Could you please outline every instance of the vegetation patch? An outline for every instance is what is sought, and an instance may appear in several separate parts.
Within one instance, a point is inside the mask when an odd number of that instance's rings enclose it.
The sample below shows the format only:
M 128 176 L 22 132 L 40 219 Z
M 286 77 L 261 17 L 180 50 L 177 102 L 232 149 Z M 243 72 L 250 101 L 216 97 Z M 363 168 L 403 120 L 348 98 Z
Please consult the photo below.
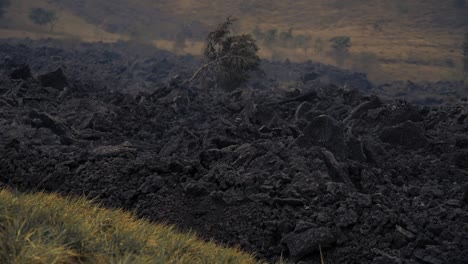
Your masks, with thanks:
M 118 210 L 109 210 L 98 207 L 94 203 L 83 198 L 72 199 L 53 194 L 20 194 L 5 190 L 0 190 L 0 263 L 45 263 L 186 263 L 258 263 L 253 256 L 243 253 L 236 249 L 225 248 L 210 242 L 203 242 L 193 234 L 183 234 L 168 226 L 151 224 L 147 221 L 137 219 L 129 213 Z

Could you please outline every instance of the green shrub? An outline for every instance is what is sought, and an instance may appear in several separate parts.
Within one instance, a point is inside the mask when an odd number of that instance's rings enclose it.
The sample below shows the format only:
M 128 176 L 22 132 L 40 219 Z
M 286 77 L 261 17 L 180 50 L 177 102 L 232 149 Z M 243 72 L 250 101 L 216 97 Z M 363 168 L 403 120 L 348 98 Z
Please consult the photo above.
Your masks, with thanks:
M 219 25 L 215 31 L 210 32 L 206 40 L 206 46 L 204 51 L 204 55 L 206 62 L 203 66 L 198 69 L 189 81 L 190 82 L 199 76 L 203 71 L 206 76 L 211 75 L 216 79 L 216 83 L 220 84 L 228 88 L 233 88 L 248 80 L 251 72 L 263 73 L 260 68 L 260 59 L 257 54 L 259 49 L 256 42 L 250 34 L 234 35 L 232 33 L 231 28 L 236 19 L 229 17 L 225 22 Z
M 264 44 L 268 45 L 266 46 L 271 46 L 275 44 L 277 38 L 277 34 L 278 30 L 276 29 L 271 29 L 265 32 L 263 40 L 264 40 Z
M 265 33 L 257 26 L 256 26 L 252 33 L 254 37 L 257 41 L 259 40 L 263 40 L 265 36 Z
M 349 54 L 349 49 L 351 46 L 351 38 L 348 36 L 337 36 L 330 39 L 331 45 L 333 49 L 333 57 L 334 55 L 336 61 L 339 66 L 342 66 L 344 62 L 347 58 Z
M 309 42 L 310 42 L 311 38 L 309 35 L 300 34 L 294 37 L 294 43 L 295 47 L 300 48 L 305 48 L 307 47 Z
M 351 38 L 348 36 L 337 36 L 330 39 L 330 42 L 332 42 L 332 48 L 336 50 L 347 50 L 350 46 L 351 48 Z
M 56 14 L 54 11 L 41 8 L 32 8 L 29 14 L 29 17 L 33 23 L 42 26 L 49 24 L 51 25 L 51 31 L 53 28 L 53 26 L 57 19 L 58 19 Z
M 322 39 L 321 38 L 317 38 L 315 41 L 314 45 L 314 49 L 317 53 L 321 53 L 323 51 L 324 47 L 324 43 Z
M 279 36 L 280 44 L 280 45 L 284 47 L 288 47 L 290 45 L 294 38 L 293 34 L 293 30 L 291 27 L 289 30 L 285 32 L 281 32 Z

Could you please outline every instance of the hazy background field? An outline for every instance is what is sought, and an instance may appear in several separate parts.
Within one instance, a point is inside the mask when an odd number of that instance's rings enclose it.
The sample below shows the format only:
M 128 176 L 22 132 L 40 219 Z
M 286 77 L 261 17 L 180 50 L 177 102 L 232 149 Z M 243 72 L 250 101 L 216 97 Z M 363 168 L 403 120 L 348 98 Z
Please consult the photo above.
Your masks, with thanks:
M 367 72 L 372 82 L 381 83 L 397 80 L 429 81 L 462 79 L 462 45 L 464 34 L 468 29 L 468 3 L 462 0 L 320 0 L 233 0 L 229 1 L 213 0 L 81 0 L 0 0 L 5 3 L 4 13 L 0 20 L 0 38 L 19 37 L 39 38 L 48 37 L 88 41 L 105 41 L 129 40 L 153 44 L 160 48 L 183 54 L 200 54 L 207 32 L 231 14 L 239 19 L 237 31 L 251 33 L 258 39 L 262 57 L 275 60 L 318 61 L 354 70 Z M 37 25 L 30 20 L 30 11 L 38 7 L 55 12 L 57 19 L 53 24 Z M 336 36 L 348 36 L 352 39 L 349 52 L 339 58 L 334 53 L 329 39 Z

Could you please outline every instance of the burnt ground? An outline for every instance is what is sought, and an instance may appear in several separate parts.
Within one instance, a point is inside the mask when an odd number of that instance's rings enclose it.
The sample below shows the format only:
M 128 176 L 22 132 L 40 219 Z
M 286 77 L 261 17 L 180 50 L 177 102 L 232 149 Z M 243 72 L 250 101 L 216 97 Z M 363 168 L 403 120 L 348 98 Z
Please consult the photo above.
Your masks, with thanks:
M 326 263 L 468 263 L 468 105 L 463 102 L 448 105 L 428 106 L 414 105 L 402 100 L 385 100 L 367 93 L 371 88 L 364 76 L 313 63 L 300 64 L 264 62 L 268 79 L 255 79 L 245 87 L 229 92 L 185 85 L 181 80 L 200 62 L 194 57 L 175 57 L 165 52 L 132 47 L 123 43 L 114 45 L 92 44 L 71 46 L 61 43 L 4 41 L 0 45 L 0 184 L 23 191 L 50 191 L 70 195 L 87 195 L 110 207 L 125 208 L 153 221 L 174 224 L 181 229 L 193 229 L 202 237 L 230 245 L 237 245 L 268 260 L 276 260 L 281 256 L 303 263 L 320 263 L 319 246 L 323 249 Z M 292 89 L 279 89 L 282 78 L 291 80 Z M 322 75 L 333 76 L 335 85 L 318 81 Z M 127 55 L 132 48 L 140 53 Z

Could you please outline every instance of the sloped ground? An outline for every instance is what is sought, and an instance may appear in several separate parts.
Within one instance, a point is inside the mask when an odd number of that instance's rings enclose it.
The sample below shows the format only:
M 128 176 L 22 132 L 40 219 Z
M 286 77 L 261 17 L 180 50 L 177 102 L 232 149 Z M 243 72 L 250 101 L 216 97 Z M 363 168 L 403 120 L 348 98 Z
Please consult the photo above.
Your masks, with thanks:
M 89 57 L 84 50 L 77 52 L 53 51 L 62 57 L 63 69 L 43 75 L 45 69 L 54 63 L 50 48 L 3 44 L 10 51 L 0 81 L 0 183 L 23 190 L 42 190 L 94 197 L 108 206 L 125 208 L 157 222 L 173 223 L 182 228 L 192 228 L 205 238 L 240 247 L 272 261 L 282 256 L 308 263 L 320 263 L 319 246 L 323 250 L 327 263 L 466 263 L 468 254 L 468 182 L 468 111 L 466 103 L 427 107 L 412 105 L 403 101 L 383 101 L 375 96 L 364 95 L 353 89 L 318 84 L 316 77 L 299 72 L 309 67 L 324 69 L 318 65 L 283 65 L 283 73 L 295 69 L 289 76 L 302 76 L 301 90 L 284 90 L 275 88 L 275 75 L 264 81 L 256 80 L 249 87 L 230 92 L 210 91 L 183 85 L 177 77 L 165 85 L 149 80 L 145 86 L 141 80 L 169 78 L 182 65 L 189 69 L 196 59 L 155 55 L 156 61 L 165 59 L 151 74 L 138 59 L 131 70 L 119 72 L 126 57 L 100 62 L 106 51 L 97 46 L 88 46 Z M 26 67 L 11 71 L 30 54 L 36 54 L 28 59 L 34 70 L 31 76 Z M 344 78 L 365 85 L 356 75 L 343 72 Z M 163 71 L 168 64 L 174 67 Z M 282 67 L 278 64 L 268 68 Z
M 151 224 L 144 220 L 139 220 L 130 214 L 119 210 L 108 210 L 100 208 L 95 204 L 83 198 L 64 198 L 55 194 L 36 193 L 32 194 L 21 194 L 1 189 L 0 194 L 0 223 L 2 227 L 0 231 L 0 262 L 5 264 L 54 263 L 136 263 L 140 264 L 169 263 L 237 263 L 241 264 L 256 263 L 261 264 L 254 257 L 233 249 L 224 248 L 212 243 L 204 243 L 192 234 L 183 234 L 171 227 Z
M 447 80 L 457 81 L 462 79 L 462 52 L 460 48 L 468 23 L 468 5 L 463 5 L 461 0 L 440 1 L 432 0 L 416 1 L 326 0 L 302 1 L 247 1 L 243 0 L 231 1 L 181 1 L 116 0 L 109 2 L 102 1 L 46 0 L 13 0 L 0 22 L 0 37 L 5 38 L 17 37 L 27 38 L 73 38 L 91 42 L 111 42 L 132 39 L 139 42 L 152 43 L 158 47 L 184 54 L 201 54 L 204 39 L 210 30 L 231 15 L 239 17 L 240 32 L 252 32 L 258 27 L 264 31 L 277 30 L 276 41 L 263 43 L 259 38 L 262 57 L 278 60 L 287 58 L 296 62 L 303 62 L 310 59 L 329 64 L 337 64 L 329 38 L 343 35 L 350 36 L 352 40 L 350 56 L 341 67 L 367 72 L 373 81 L 381 84 L 396 80 L 429 81 Z M 31 9 L 39 6 L 57 12 L 58 20 L 54 26 L 38 26 L 31 22 L 28 15 Z M 287 32 L 289 28 L 293 29 L 294 36 L 307 35 L 312 38 L 300 47 L 285 47 L 280 35 Z M 181 36 L 187 38 L 184 48 L 180 47 Z
M 276 39 L 279 40 L 281 32 L 286 32 L 293 27 L 294 35 L 307 34 L 312 38 L 306 45 L 307 49 L 281 48 L 281 40 L 273 43 L 260 43 L 262 57 L 271 59 L 288 58 L 296 62 L 302 62 L 310 59 L 333 65 L 337 61 L 327 53 L 331 52 L 328 41 L 331 37 L 346 35 L 352 38 L 351 56 L 344 66 L 350 69 L 367 72 L 374 82 L 383 83 L 396 80 L 428 81 L 449 80 L 462 80 L 462 52 L 460 48 L 468 23 L 468 6 L 461 0 L 439 1 L 435 0 L 391 1 L 359 0 L 299 0 L 291 1 L 259 0 L 255 1 L 237 0 L 226 1 L 206 0 L 193 1 L 185 0 L 156 1 L 146 0 L 117 0 L 110 2 L 84 0 L 79 2 L 72 0 L 50 0 L 55 4 L 96 25 L 107 31 L 136 36 L 140 38 L 174 40 L 179 34 L 183 34 L 189 39 L 203 41 L 210 30 L 229 16 L 239 17 L 240 32 L 252 32 L 257 26 L 264 31 L 277 30 Z M 184 51 L 193 54 L 201 54 L 201 43 L 197 42 L 196 48 L 188 46 Z M 171 46 L 160 42 L 157 47 Z

